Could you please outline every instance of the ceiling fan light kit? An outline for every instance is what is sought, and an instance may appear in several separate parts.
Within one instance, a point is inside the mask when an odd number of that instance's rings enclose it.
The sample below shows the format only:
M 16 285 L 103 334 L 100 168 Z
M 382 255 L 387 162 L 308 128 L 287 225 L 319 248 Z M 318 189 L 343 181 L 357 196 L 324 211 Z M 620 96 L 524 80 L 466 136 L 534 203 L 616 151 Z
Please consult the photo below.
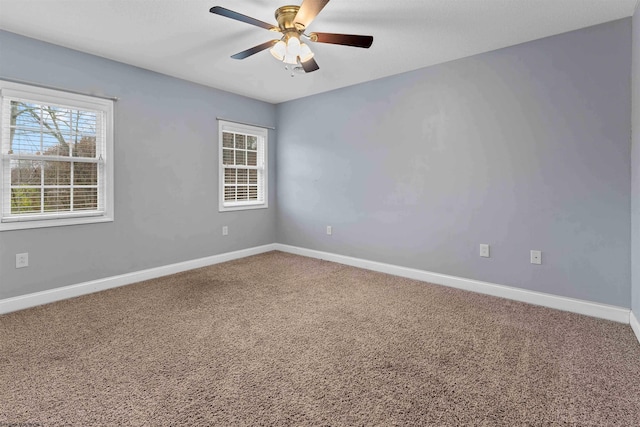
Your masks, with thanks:
M 220 15 L 256 26 L 275 32 L 283 33 L 281 40 L 271 40 L 231 56 L 234 59 L 244 59 L 268 48 L 273 57 L 286 64 L 285 68 L 289 70 L 288 65 L 294 65 L 293 70 L 303 71 L 307 73 L 315 71 L 319 69 L 311 49 L 307 44 L 301 41 L 302 36 L 312 42 L 319 43 L 337 44 L 354 47 L 369 48 L 374 40 L 372 36 L 327 33 L 312 33 L 308 35 L 304 33 L 307 27 L 330 0 L 304 0 L 300 6 L 291 5 L 279 7 L 274 14 L 278 23 L 277 27 L 267 23 L 219 6 L 215 6 L 210 9 L 211 13 Z
M 313 58 L 314 54 L 307 44 L 300 42 L 299 36 L 295 35 L 292 33 L 288 33 L 270 49 L 270 53 L 278 60 L 291 65 L 299 65 L 299 63 L 308 61 Z

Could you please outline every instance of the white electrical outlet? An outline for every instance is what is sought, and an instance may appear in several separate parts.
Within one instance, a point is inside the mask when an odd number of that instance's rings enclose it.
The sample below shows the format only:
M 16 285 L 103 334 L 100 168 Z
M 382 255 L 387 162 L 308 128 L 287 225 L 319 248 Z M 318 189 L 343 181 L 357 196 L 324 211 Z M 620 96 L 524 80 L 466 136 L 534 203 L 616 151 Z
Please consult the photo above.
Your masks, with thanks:
M 490 248 L 489 244 L 480 244 L 480 256 L 483 257 L 490 257 Z
M 328 225 L 330 226 L 326 226 L 326 234 L 328 235 L 332 235 L 332 226 Z
M 227 236 L 229 231 L 228 228 L 228 226 L 223 226 L 222 229 L 222 234 L 223 236 Z
M 19 254 L 16 254 L 16 268 L 21 268 L 28 267 L 28 253 L 23 253 Z
M 537 250 L 531 250 L 530 253 L 530 262 L 533 264 L 538 264 L 538 265 L 542 263 L 542 252 Z

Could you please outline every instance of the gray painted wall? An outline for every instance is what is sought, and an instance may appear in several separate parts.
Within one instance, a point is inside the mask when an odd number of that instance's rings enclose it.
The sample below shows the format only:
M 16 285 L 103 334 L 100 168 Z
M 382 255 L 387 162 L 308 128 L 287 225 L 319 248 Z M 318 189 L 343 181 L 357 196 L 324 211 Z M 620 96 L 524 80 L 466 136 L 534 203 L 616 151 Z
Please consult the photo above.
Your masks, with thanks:
M 637 319 L 640 319 L 640 2 L 633 17 L 633 34 L 632 38 L 633 52 L 632 56 L 633 66 L 633 81 L 632 134 L 632 207 L 632 309 Z
M 115 222 L 111 223 L 0 232 L 0 299 L 140 270 L 275 242 L 275 179 L 270 179 L 270 208 L 250 211 L 218 213 L 217 116 L 266 125 L 275 124 L 276 106 L 254 100 L 13 34 L 0 31 L 0 76 L 19 79 L 81 91 L 96 92 L 121 97 L 115 106 Z M 15 253 L 28 252 L 30 267 L 15 270 Z M 274 172 L 276 139 L 270 131 L 269 173 Z M 229 225 L 229 236 L 223 237 L 220 230 L 223 225 Z
M 277 117 L 278 135 L 278 238 L 281 243 L 624 307 L 630 307 L 630 215 L 631 175 L 629 162 L 631 119 L 631 19 L 628 18 L 278 105 Z M 531 248 L 543 251 L 543 265 L 533 265 L 528 261 Z M 491 244 L 491 259 L 478 257 L 479 243 Z M 333 236 L 325 235 L 325 225 L 333 225 Z
M 71 50 L 0 31 L 0 75 L 83 91 L 94 91 L 121 97 L 116 106 L 116 219 L 115 223 L 0 232 L 0 299 L 279 241 L 283 243 L 620 306 L 629 307 L 631 290 L 631 213 L 633 208 L 633 310 L 640 313 L 640 199 L 640 132 L 634 132 L 633 192 L 629 159 L 631 119 L 631 19 L 625 19 L 275 106 Z M 278 138 L 270 131 L 270 209 L 241 212 L 217 213 L 217 116 L 266 124 L 278 123 Z M 639 127 L 638 15 L 633 18 L 634 104 L 633 129 Z M 29 251 L 30 268 L 14 269 L 14 254 Z M 543 250 L 543 266 L 529 265 L 529 249 Z M 478 258 L 478 244 L 491 243 L 492 258 Z M 229 225 L 231 236 L 221 237 L 220 226 Z M 334 226 L 334 236 L 325 236 L 325 225 Z

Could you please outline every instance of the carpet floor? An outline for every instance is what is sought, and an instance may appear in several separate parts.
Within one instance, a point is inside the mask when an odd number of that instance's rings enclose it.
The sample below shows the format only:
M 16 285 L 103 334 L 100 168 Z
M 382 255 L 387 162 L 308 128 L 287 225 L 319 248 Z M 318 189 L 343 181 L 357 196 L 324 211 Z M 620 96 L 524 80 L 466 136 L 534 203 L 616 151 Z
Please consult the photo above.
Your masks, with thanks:
M 253 426 L 265 425 L 364 426 L 640 426 L 640 345 L 627 325 L 463 291 L 280 252 L 271 252 L 0 316 L 0 425 L 49 426 Z

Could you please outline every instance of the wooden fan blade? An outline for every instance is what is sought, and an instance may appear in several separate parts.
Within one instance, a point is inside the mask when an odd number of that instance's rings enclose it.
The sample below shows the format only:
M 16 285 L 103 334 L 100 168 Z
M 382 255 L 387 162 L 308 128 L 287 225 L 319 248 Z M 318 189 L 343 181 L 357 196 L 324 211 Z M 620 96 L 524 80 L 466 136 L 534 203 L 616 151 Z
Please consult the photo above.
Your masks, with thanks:
M 250 24 L 256 26 L 269 30 L 279 31 L 279 28 L 271 24 L 258 20 L 228 9 L 219 6 L 215 6 L 210 9 L 210 13 L 216 14 Z
M 259 45 L 258 45 L 246 50 L 231 56 L 231 58 L 240 60 L 248 57 L 269 48 L 276 44 L 279 40 L 272 40 Z
M 356 35 L 327 33 L 317 33 L 315 32 L 310 34 L 310 40 L 316 42 L 343 45 L 364 48 L 369 48 L 373 42 L 373 36 Z
M 307 27 L 314 19 L 330 0 L 304 0 L 299 9 L 293 22 L 301 24 Z
M 317 70 L 320 68 L 316 62 L 313 57 L 308 60 L 304 62 L 301 63 L 302 66 L 306 74 Z

